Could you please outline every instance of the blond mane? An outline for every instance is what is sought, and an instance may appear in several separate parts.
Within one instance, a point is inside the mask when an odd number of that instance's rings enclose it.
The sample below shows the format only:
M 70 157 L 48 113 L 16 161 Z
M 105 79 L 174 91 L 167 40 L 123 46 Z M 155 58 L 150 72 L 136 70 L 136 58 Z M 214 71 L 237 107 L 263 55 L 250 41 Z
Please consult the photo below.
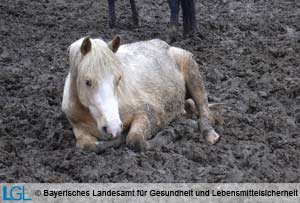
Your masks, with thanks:
M 92 47 L 90 52 L 83 56 L 81 53 L 80 48 L 84 38 L 81 38 L 73 43 L 69 48 L 69 55 L 70 71 L 75 77 L 83 75 L 92 79 L 94 78 L 98 80 L 105 76 L 106 74 L 111 73 L 120 73 L 120 69 L 121 63 L 114 53 L 110 49 L 107 44 L 107 43 L 100 39 L 90 39 Z

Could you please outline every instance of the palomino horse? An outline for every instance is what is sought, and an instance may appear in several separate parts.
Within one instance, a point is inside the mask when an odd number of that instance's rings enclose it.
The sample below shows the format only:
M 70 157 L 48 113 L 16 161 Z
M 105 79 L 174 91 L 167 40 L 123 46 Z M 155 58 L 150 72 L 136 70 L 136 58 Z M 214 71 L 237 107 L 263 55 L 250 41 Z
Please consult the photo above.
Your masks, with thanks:
M 171 26 L 171 30 L 170 34 L 172 39 L 176 37 L 178 28 L 179 14 L 180 6 L 181 4 L 183 20 L 184 35 L 186 35 L 193 34 L 197 27 L 196 25 L 195 4 L 194 0 L 168 0 L 169 6 L 171 11 L 170 22 Z M 110 27 L 114 27 L 115 25 L 116 18 L 115 11 L 115 1 L 117 0 L 106 0 L 108 1 L 109 11 L 109 23 Z M 132 13 L 133 22 L 136 26 L 139 24 L 137 6 L 136 8 L 135 0 L 130 0 L 130 2 Z
M 62 108 L 71 124 L 79 147 L 85 149 L 95 150 L 100 142 L 97 140 L 117 140 L 125 134 L 121 131 L 128 132 L 125 143 L 134 149 L 143 150 L 147 145 L 146 140 L 151 138 L 158 130 L 183 113 L 186 99 L 191 98 L 190 102 L 196 110 L 199 117 L 201 132 L 206 136 L 209 143 L 213 144 L 218 140 L 219 136 L 211 126 L 217 119 L 209 108 L 206 93 L 201 75 L 191 53 L 185 50 L 171 46 L 165 42 L 158 39 L 127 44 L 120 46 L 120 37 L 116 36 L 109 44 L 100 39 L 84 38 L 75 41 L 69 48 L 69 57 L 70 69 L 65 83 Z

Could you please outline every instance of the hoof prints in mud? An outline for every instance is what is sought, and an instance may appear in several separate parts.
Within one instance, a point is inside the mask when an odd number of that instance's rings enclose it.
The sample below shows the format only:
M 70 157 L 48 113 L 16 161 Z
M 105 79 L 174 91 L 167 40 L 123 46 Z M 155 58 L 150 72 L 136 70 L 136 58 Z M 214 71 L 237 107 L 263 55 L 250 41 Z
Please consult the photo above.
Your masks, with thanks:
M 135 153 L 123 147 L 116 149 L 110 149 L 100 154 L 83 152 L 75 148 L 75 139 L 68 123 L 60 108 L 64 80 L 68 68 L 65 62 L 66 51 L 71 42 L 85 35 L 100 36 L 109 41 L 115 34 L 120 34 L 125 42 L 130 42 L 154 38 L 168 39 L 167 25 L 169 12 L 166 0 L 139 1 L 136 5 L 140 8 L 141 26 L 135 29 L 131 24 L 131 13 L 128 1 L 118 2 L 118 21 L 116 29 L 107 29 L 106 1 L 15 1 L 5 0 L 0 2 L 0 24 L 0 38 L 1 42 L 0 57 L 0 182 L 203 182 L 300 182 L 300 152 L 300 68 L 300 26 L 299 1 L 227 1 L 205 0 L 197 1 L 198 31 L 193 38 L 184 39 L 180 38 L 172 44 L 192 51 L 204 72 L 210 101 L 216 103 L 225 103 L 223 110 L 226 125 L 217 127 L 217 131 L 222 135 L 221 139 L 215 146 L 209 146 L 194 125 L 194 121 L 184 117 L 179 118 L 159 133 L 176 140 L 144 153 Z

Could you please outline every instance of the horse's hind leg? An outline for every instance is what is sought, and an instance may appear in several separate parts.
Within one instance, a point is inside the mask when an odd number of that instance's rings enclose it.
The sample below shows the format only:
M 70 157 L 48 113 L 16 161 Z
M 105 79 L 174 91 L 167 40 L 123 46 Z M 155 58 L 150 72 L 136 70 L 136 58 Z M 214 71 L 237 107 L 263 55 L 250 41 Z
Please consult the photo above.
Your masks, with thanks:
M 106 0 L 108 1 L 109 11 L 109 25 L 112 29 L 115 25 L 116 18 L 115 11 L 115 0 Z
M 132 11 L 132 16 L 134 25 L 137 26 L 139 25 L 138 12 L 136 7 L 135 0 L 130 0 L 131 7 Z
M 198 65 L 194 59 L 190 56 L 186 56 L 186 57 L 182 59 L 181 67 L 184 73 L 185 80 L 186 82 L 187 90 L 189 94 L 195 102 L 196 109 L 198 112 L 200 118 L 199 119 L 201 132 L 207 139 L 208 143 L 213 144 L 217 142 L 219 138 L 219 136 L 211 125 L 215 123 L 221 121 L 209 108 L 208 103 L 207 97 L 203 81 Z
M 198 113 L 195 103 L 191 98 L 190 98 L 186 100 L 185 103 L 185 112 L 186 114 L 191 116 L 192 115 L 200 116 L 198 114 Z

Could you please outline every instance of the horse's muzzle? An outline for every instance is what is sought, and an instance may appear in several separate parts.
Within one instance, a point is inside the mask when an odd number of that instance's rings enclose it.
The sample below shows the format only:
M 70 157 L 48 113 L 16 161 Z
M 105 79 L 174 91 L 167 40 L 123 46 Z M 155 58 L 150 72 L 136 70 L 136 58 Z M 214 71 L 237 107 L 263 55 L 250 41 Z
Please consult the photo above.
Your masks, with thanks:
M 103 126 L 102 129 L 103 132 L 111 136 L 112 139 L 115 139 L 121 135 L 123 129 L 123 125 L 121 121 L 115 120 L 110 122 L 109 122 L 107 126 Z

